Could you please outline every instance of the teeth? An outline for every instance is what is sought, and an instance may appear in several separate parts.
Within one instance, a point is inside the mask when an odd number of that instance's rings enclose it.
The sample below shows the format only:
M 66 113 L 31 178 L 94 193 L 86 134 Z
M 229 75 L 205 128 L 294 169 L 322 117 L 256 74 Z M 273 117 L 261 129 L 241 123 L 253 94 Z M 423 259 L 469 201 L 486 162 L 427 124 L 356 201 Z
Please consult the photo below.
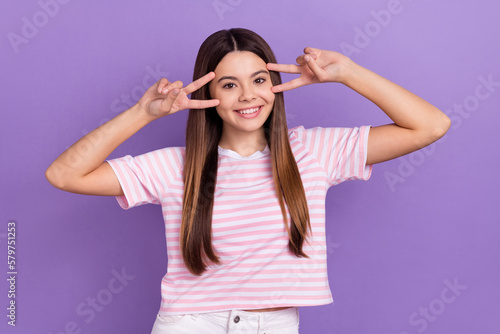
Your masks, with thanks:
M 255 108 L 254 108 L 243 110 L 237 111 L 238 113 L 243 114 L 249 114 L 257 112 L 259 109 L 259 107 Z

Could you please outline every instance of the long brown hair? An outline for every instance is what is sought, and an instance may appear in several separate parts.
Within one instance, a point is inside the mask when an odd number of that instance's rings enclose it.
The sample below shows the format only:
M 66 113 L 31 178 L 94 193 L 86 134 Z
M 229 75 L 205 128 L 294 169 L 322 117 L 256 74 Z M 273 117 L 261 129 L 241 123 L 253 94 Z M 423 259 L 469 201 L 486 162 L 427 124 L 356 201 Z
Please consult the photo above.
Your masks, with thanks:
M 195 275 L 200 275 L 207 269 L 207 260 L 220 265 L 220 260 L 214 251 L 212 243 L 212 220 L 214 193 L 217 178 L 218 158 L 218 144 L 222 134 L 222 120 L 213 107 L 205 110 L 190 110 L 187 123 L 185 161 L 183 172 L 184 188 L 182 219 L 180 231 L 180 245 L 184 262 L 189 271 Z M 288 140 L 288 130 L 284 105 L 283 93 L 277 93 L 272 111 L 263 126 L 267 142 L 270 150 L 272 165 L 272 173 L 276 192 L 289 238 L 289 251 L 298 257 L 309 257 L 301 250 L 304 242 L 311 230 L 309 214 L 305 193 L 300 174 Z M 218 31 L 207 38 L 200 47 L 194 68 L 193 81 L 214 70 L 225 55 L 234 51 L 251 51 L 267 63 L 276 63 L 276 59 L 271 49 L 264 39 L 250 30 L 238 28 Z M 200 100 L 211 99 L 207 84 L 191 94 L 191 98 Z M 279 72 L 270 72 L 272 84 L 277 85 L 282 82 Z M 289 229 L 285 206 L 285 202 L 288 207 L 292 222 Z

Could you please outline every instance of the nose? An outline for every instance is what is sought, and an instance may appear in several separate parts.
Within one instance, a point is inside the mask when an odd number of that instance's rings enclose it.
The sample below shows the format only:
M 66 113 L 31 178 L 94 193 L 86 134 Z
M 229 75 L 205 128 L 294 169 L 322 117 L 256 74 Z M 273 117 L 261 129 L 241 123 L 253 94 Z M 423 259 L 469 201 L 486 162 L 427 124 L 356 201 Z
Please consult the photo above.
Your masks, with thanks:
M 239 99 L 240 102 L 250 101 L 255 100 L 256 96 L 255 92 L 253 88 L 253 87 L 247 85 L 243 85 L 241 91 L 241 93 Z

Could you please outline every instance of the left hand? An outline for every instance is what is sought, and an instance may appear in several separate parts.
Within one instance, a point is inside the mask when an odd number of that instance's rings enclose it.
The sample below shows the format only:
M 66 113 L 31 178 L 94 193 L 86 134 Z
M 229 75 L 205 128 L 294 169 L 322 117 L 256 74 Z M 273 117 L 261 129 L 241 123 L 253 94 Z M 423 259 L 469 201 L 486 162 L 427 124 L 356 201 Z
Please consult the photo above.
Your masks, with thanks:
M 298 65 L 292 65 L 268 63 L 267 70 L 289 73 L 300 74 L 300 77 L 276 86 L 271 87 L 274 93 L 290 90 L 303 86 L 315 83 L 330 82 L 342 82 L 346 66 L 350 60 L 348 57 L 338 52 L 306 47 L 304 50 L 304 55 L 299 56 L 296 60 Z

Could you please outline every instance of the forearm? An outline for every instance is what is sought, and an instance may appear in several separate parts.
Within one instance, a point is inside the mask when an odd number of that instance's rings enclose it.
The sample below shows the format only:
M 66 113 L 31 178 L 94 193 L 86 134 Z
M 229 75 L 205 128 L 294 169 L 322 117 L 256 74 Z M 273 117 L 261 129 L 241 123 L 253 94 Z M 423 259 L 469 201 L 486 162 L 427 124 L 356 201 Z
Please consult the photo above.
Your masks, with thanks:
M 80 139 L 60 155 L 49 167 L 46 172 L 46 176 L 50 183 L 59 188 L 63 188 L 66 185 L 84 176 L 98 168 L 111 153 L 122 143 L 154 119 L 146 114 L 143 109 L 136 104 L 129 109 L 118 115 L 106 123 L 100 126 Z
M 374 103 L 387 114 L 388 117 L 398 126 L 404 128 L 421 132 L 430 136 L 442 136 L 447 130 L 449 126 L 449 120 L 447 116 L 431 104 L 400 86 L 365 68 L 349 60 L 344 68 L 343 83 L 368 99 Z

